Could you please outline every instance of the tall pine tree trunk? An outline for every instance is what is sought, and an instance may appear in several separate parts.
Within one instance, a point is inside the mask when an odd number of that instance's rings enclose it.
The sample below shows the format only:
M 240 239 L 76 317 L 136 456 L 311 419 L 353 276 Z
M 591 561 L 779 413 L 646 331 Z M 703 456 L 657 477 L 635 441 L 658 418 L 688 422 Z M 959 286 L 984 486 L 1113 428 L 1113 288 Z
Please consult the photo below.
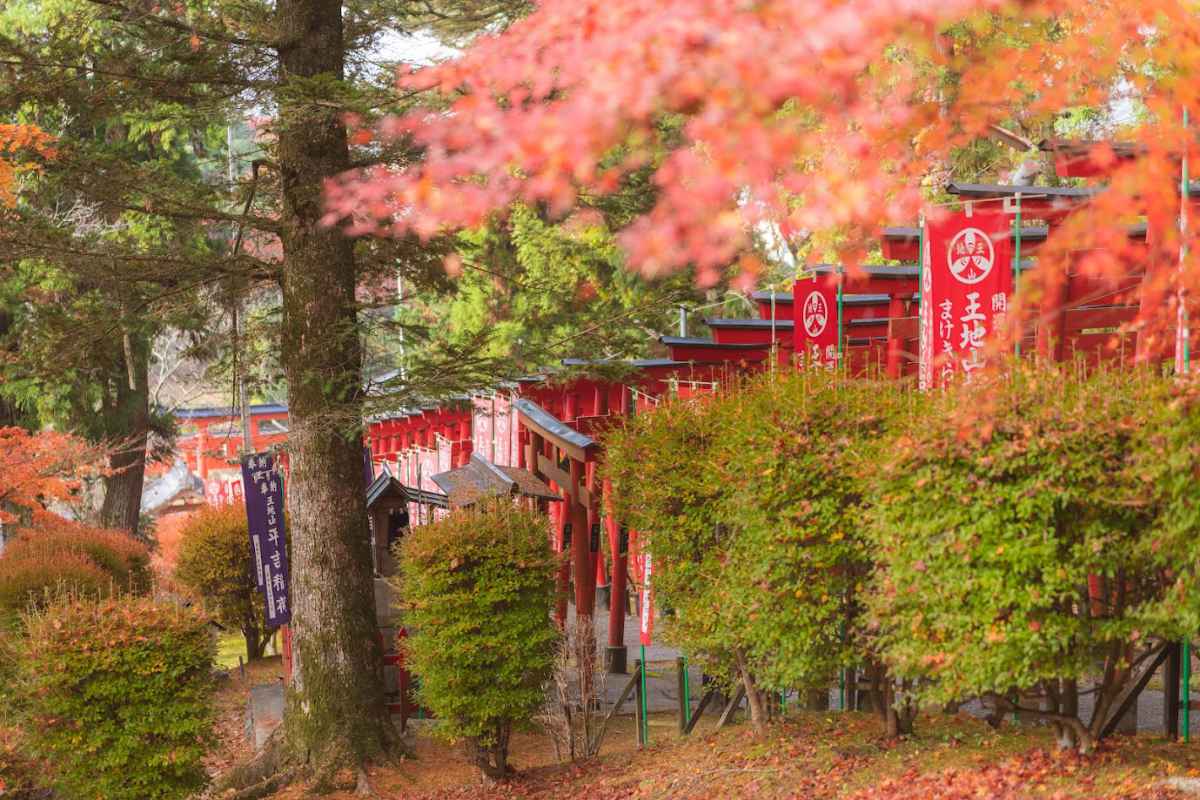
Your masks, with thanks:
M 338 109 L 305 101 L 309 88 L 343 78 L 344 44 L 341 0 L 278 0 L 276 17 L 281 38 L 278 148 L 283 200 L 283 357 L 288 383 L 290 417 L 288 506 L 290 511 L 292 564 L 291 587 L 294 672 L 285 721 L 290 748 L 323 780 L 340 767 L 362 765 L 388 752 L 397 737 L 385 707 L 363 483 L 361 428 L 361 356 L 355 308 L 356 266 L 351 242 L 337 230 L 321 226 L 323 181 L 349 168 L 348 139 Z
M 114 472 L 104 478 L 104 495 L 100 511 L 100 521 L 106 526 L 127 531 L 131 536 L 138 537 L 141 499 L 144 483 L 149 427 L 148 363 L 150 346 L 143 338 L 130 334 L 113 375 L 111 391 L 105 413 L 107 417 L 105 429 L 117 438 L 117 448 L 109 457 L 109 466 Z

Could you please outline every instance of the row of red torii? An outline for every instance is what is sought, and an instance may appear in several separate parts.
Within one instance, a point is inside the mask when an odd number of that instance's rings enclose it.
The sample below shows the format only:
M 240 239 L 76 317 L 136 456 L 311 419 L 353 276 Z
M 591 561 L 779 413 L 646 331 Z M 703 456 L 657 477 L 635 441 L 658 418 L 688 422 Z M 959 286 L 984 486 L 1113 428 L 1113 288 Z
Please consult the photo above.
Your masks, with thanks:
M 953 372 L 969 373 L 980 361 L 982 347 L 1003 321 L 1017 276 L 1048 235 L 1048 226 L 1014 227 L 1014 215 L 1056 224 L 1095 195 L 1095 189 L 951 184 L 948 190 L 963 200 L 963 210 L 919 228 L 886 228 L 883 234 L 882 256 L 899 264 L 867 266 L 848 274 L 830 265 L 811 268 L 789 293 L 755 293 L 759 319 L 706 319 L 712 339 L 662 336 L 669 357 L 628 362 L 628 375 L 618 381 L 587 377 L 551 381 L 544 375 L 524 378 L 502 389 L 399 413 L 368 424 L 373 477 L 386 475 L 408 491 L 408 523 L 420 524 L 456 504 L 445 473 L 468 468 L 495 469 L 497 478 L 518 488 L 522 472 L 537 480 L 531 492 L 551 515 L 553 548 L 571 553 L 559 581 L 564 598 L 556 614 L 565 622 L 567 589 L 573 579 L 576 616 L 593 618 L 597 586 L 609 586 L 609 663 L 614 670 L 624 671 L 625 595 L 630 553 L 637 559 L 636 532 L 627 532 L 610 511 L 610 486 L 596 474 L 603 433 L 626 415 L 652 410 L 662 397 L 713 390 L 734 374 L 760 370 L 775 357 L 782 365 L 799 361 L 827 363 L 840 359 L 850 375 L 920 376 L 923 386 L 941 383 Z M 1113 348 L 1142 311 L 1141 274 L 1131 273 L 1117 280 L 1070 274 L 1058 293 L 1046 293 L 1038 319 L 1024 330 L 1025 351 L 1058 360 L 1076 353 L 1090 359 L 1132 358 L 1137 346 Z M 1146 240 L 1145 225 L 1127 231 L 1132 242 Z M 584 369 L 589 365 L 568 359 L 564 366 Z M 599 537 L 607 538 L 608 563 Z
M 757 319 L 705 319 L 711 339 L 663 336 L 667 357 L 626 362 L 621 380 L 588 376 L 589 362 L 564 360 L 573 377 L 534 375 L 496 389 L 370 420 L 367 435 L 370 457 L 368 498 L 377 575 L 389 572 L 389 545 L 410 525 L 421 525 L 498 488 L 528 497 L 550 515 L 550 546 L 569 555 L 558 577 L 561 600 L 555 618 L 565 625 L 571 583 L 577 622 L 594 619 L 598 586 L 609 589 L 607 664 L 614 673 L 626 671 L 625 625 L 628 576 L 642 574 L 636 531 L 627 530 L 612 512 L 611 487 L 596 471 L 605 432 L 628 415 L 652 411 L 662 399 L 714 391 L 736 375 L 760 371 L 770 365 L 839 364 L 850 376 L 918 377 L 922 386 L 941 385 L 955 373 L 968 374 L 980 364 L 985 343 L 1001 328 L 1022 271 L 1037 267 L 1033 257 L 1051 230 L 1101 189 L 952 184 L 947 189 L 962 200 L 961 210 L 919 227 L 890 227 L 882 232 L 882 255 L 891 264 L 869 265 L 850 272 L 828 265 L 810 267 L 789 293 L 756 292 Z M 1099 278 L 1070 271 L 1056 289 L 1044 293 L 1036 319 L 1022 327 L 1021 350 L 1048 359 L 1133 360 L 1141 345 L 1134 323 L 1144 318 L 1143 265 L 1118 278 Z M 410 711 L 405 676 L 393 647 L 386 647 L 398 714 Z M 1058 161 L 1061 174 L 1086 172 L 1088 163 L 1065 148 Z M 1130 244 L 1146 244 L 1145 225 L 1128 228 Z M 396 630 L 384 627 L 384 642 L 394 643 Z M 1042 225 L 1022 226 L 1021 218 L 1043 221 Z

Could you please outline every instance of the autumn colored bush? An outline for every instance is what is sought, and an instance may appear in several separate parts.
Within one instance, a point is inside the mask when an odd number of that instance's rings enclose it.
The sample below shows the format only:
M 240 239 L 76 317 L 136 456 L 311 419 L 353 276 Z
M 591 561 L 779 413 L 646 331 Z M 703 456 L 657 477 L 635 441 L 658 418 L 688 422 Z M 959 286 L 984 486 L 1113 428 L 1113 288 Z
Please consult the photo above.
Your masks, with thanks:
M 613 480 L 620 517 L 639 533 L 654 558 L 655 588 L 660 604 L 677 612 L 667 620 L 666 637 L 706 664 L 708 673 L 730 675 L 745 686 L 754 722 L 760 727 L 767 720 L 767 691 L 828 687 L 840 669 L 866 660 L 855 633 L 862 585 L 871 570 L 871 555 L 862 534 L 867 501 L 862 474 L 872 468 L 889 419 L 905 396 L 897 385 L 848 380 L 824 370 L 807 371 L 765 376 L 715 396 L 675 401 L 634 419 L 607 440 L 605 474 Z M 877 675 L 880 710 L 887 711 L 882 675 Z
M 875 590 L 866 594 L 876 644 L 897 674 L 914 680 L 919 698 L 940 702 L 971 696 L 990 698 L 1001 712 L 1014 709 L 1049 720 L 1057 727 L 1062 745 L 1088 750 L 1101 734 L 1116 699 L 1144 658 L 1196 628 L 1200 602 L 1181 570 L 1200 559 L 1200 544 L 1191 528 L 1164 532 L 1151 463 L 1178 456 L 1171 448 L 1195 449 L 1160 428 L 1168 414 L 1169 384 L 1145 371 L 1097 372 L 1085 377 L 1057 369 L 1025 366 L 929 398 L 929 406 L 910 416 L 876 485 L 871 531 L 879 564 Z M 1077 680 L 1100 673 L 1094 715 L 1084 722 L 1078 714 Z M 1196 416 L 1184 414 L 1175 429 L 1195 433 Z M 1035 707 L 1029 695 L 1044 697 L 1048 710 Z
M 187 797 L 207 780 L 201 761 L 211 741 L 214 641 L 206 618 L 194 611 L 150 598 L 125 596 L 102 599 L 65 599 L 29 616 L 17 660 L 16 688 L 27 750 L 48 768 L 38 779 L 65 800 L 165 800 Z
M 508 744 L 514 728 L 528 726 L 543 703 L 545 686 L 553 670 L 559 634 L 551 619 L 557 560 L 548 545 L 548 520 L 544 515 L 519 508 L 507 500 L 496 500 L 475 508 L 456 511 L 440 522 L 412 529 L 400 545 L 400 573 L 395 583 L 403 602 L 404 623 L 409 634 L 399 640 L 410 670 L 420 679 L 418 698 L 433 712 L 443 735 L 466 742 L 473 760 L 486 775 L 497 779 L 508 773 Z
M 0 554 L 0 616 L 12 624 L 23 609 L 44 605 L 55 594 L 66 591 L 76 594 L 98 596 L 119 593 L 145 594 L 150 587 L 149 553 L 145 546 L 119 531 L 94 528 L 42 511 L 34 513 L 31 524 L 17 529 L 17 533 Z
M 178 583 L 201 599 L 211 614 L 224 625 L 241 630 L 245 639 L 248 659 L 261 658 L 274 629 L 266 628 L 263 602 L 252 571 L 252 558 L 246 509 L 243 503 L 221 506 L 206 506 L 188 519 L 181 532 L 174 576 Z

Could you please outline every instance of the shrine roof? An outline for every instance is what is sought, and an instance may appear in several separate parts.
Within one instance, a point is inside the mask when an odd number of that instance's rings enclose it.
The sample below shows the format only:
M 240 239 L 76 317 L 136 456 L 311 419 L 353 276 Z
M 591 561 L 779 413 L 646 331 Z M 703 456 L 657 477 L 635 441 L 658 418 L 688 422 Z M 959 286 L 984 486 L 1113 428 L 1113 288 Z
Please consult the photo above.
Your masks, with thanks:
M 888 303 L 890 299 L 890 295 L 882 294 L 845 293 L 842 297 L 842 301 L 843 305 L 872 305 Z M 917 300 L 920 296 L 916 293 L 913 293 L 911 300 Z
M 1108 142 L 1097 140 L 1071 140 L 1059 138 L 1047 138 L 1038 143 L 1038 147 L 1041 151 L 1059 153 L 1070 155 L 1089 155 L 1096 146 L 1107 145 L 1119 157 L 1130 157 L 1144 154 L 1149 151 L 1144 145 L 1128 142 Z
M 564 366 L 624 365 L 635 368 L 683 366 L 688 363 L 667 358 L 639 359 L 628 360 L 616 359 L 597 359 L 563 358 L 562 362 Z
M 861 265 L 857 268 L 867 275 L 873 277 L 906 279 L 918 277 L 919 269 L 916 264 L 884 265 Z M 842 265 L 836 264 L 822 264 L 809 267 L 808 271 L 817 275 L 840 274 L 847 272 L 846 268 Z
M 527 470 L 514 467 L 500 467 L 473 453 L 465 466 L 430 476 L 432 480 L 445 492 L 451 506 L 459 507 L 473 504 L 488 497 L 521 495 L 550 500 L 561 499 L 549 486 Z
M 711 349 L 730 350 L 749 350 L 762 349 L 769 346 L 769 343 L 718 343 L 710 339 L 670 336 L 660 336 L 659 341 L 668 346 L 677 346 L 700 347 Z M 777 326 L 783 321 L 777 321 Z
M 237 416 L 240 412 L 238 409 L 230 407 L 203 407 L 188 409 L 179 409 L 172 413 L 180 419 L 195 419 L 229 417 Z M 268 414 L 285 413 L 289 410 L 287 404 L 258 404 L 249 406 L 249 411 L 252 416 L 256 414 Z
M 793 304 L 793 296 L 790 291 L 786 293 L 774 292 L 774 299 L 777 304 Z M 760 302 L 770 302 L 772 298 L 772 291 L 755 291 L 752 296 L 752 300 Z
M 448 500 L 446 495 L 405 485 L 384 470 L 372 482 L 367 488 L 366 495 L 366 502 L 368 510 L 379 502 L 386 499 L 395 499 L 407 502 L 414 502 L 444 508 L 448 507 Z
M 772 320 L 768 319 L 738 319 L 716 318 L 704 318 L 704 323 L 708 326 L 714 328 L 744 328 L 769 330 L 773 328 L 786 330 L 793 328 L 794 324 L 793 320 L 787 319 Z
M 971 198 L 997 198 L 1014 196 L 1018 194 L 1028 197 L 1045 197 L 1067 199 L 1089 199 L 1103 190 L 1098 187 L 1058 187 L 1015 185 L 981 184 L 950 182 L 945 189 L 950 194 Z
M 596 442 L 588 436 L 576 430 L 539 406 L 538 404 L 526 398 L 521 398 L 514 402 L 514 406 L 527 425 L 562 448 L 568 450 L 572 455 L 580 460 L 588 460 L 597 446 Z

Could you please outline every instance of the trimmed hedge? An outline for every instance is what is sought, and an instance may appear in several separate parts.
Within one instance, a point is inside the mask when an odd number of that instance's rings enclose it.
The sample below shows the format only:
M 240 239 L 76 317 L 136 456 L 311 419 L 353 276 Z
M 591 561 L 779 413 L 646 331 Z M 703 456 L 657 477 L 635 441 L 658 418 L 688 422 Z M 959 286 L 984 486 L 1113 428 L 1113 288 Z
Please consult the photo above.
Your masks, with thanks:
M 64 591 L 78 595 L 101 596 L 126 593 L 141 595 L 149 591 L 152 583 L 149 552 L 145 546 L 119 531 L 94 528 L 44 512 L 38 512 L 30 526 L 19 529 L 17 535 L 0 554 L 0 617 L 15 621 L 20 611 L 42 607 L 57 593 Z
M 512 729 L 528 725 L 544 701 L 544 686 L 552 674 L 560 634 L 551 620 L 557 559 L 548 546 L 549 521 L 544 515 L 520 509 L 507 499 L 485 503 L 481 508 L 457 511 L 438 523 L 413 528 L 400 544 L 400 577 L 396 584 L 403 599 L 408 635 L 399 641 L 410 669 L 420 678 L 419 700 L 435 714 L 441 732 L 449 738 L 465 740 L 478 767 L 490 777 L 502 777 L 507 771 L 507 748 Z
M 769 714 L 767 692 L 829 686 L 841 668 L 869 660 L 857 634 L 863 585 L 873 566 L 862 528 L 868 502 L 862 476 L 877 463 L 889 422 L 906 396 L 897 384 L 850 380 L 822 369 L 756 377 L 718 394 L 674 401 L 632 419 L 606 439 L 604 474 L 612 480 L 620 518 L 635 529 L 654 557 L 654 586 L 659 606 L 676 610 L 664 625 L 666 639 L 682 645 L 690 657 L 704 662 L 706 672 L 744 685 L 754 723 L 761 728 Z
M 174 576 L 178 583 L 204 602 L 206 609 L 225 626 L 240 630 L 245 638 L 248 661 L 262 657 L 265 646 L 274 630 L 266 628 L 264 606 L 250 567 L 252 558 L 246 510 L 244 502 L 225 506 L 204 507 L 188 520 L 181 533 L 178 556 Z
M 213 639 L 206 618 L 194 611 L 151 599 L 126 596 L 101 600 L 72 599 L 54 603 L 26 619 L 26 635 L 18 656 L 17 684 L 28 752 L 49 767 L 44 782 L 65 800 L 171 800 L 185 797 L 203 786 L 207 777 L 201 761 L 212 741 Z

